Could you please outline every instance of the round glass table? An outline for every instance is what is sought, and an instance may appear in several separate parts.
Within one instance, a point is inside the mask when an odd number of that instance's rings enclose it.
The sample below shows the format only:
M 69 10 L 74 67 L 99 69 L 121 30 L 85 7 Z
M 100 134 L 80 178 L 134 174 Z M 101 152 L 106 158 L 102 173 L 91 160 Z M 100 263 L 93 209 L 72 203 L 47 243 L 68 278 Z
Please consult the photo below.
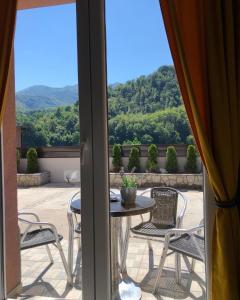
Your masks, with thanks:
M 141 289 L 127 276 L 126 265 L 126 261 L 128 246 L 131 223 L 131 217 L 135 215 L 140 215 L 146 213 L 151 212 L 155 206 L 155 200 L 148 197 L 137 195 L 135 204 L 130 206 L 126 206 L 121 203 L 121 195 L 115 195 L 115 201 L 110 201 L 111 230 L 111 241 L 112 285 L 112 299 L 116 300 L 119 299 L 124 299 L 139 300 L 141 297 Z M 70 228 L 69 233 L 69 265 L 71 272 L 73 263 L 72 257 L 73 241 L 73 228 Z M 78 199 L 72 201 L 70 205 L 71 211 L 76 214 L 81 214 L 81 201 L 79 197 Z M 122 226 L 122 217 L 126 217 L 125 237 L 123 241 Z M 74 223 L 70 220 L 69 221 L 69 226 Z M 120 248 L 120 263 L 118 254 Z

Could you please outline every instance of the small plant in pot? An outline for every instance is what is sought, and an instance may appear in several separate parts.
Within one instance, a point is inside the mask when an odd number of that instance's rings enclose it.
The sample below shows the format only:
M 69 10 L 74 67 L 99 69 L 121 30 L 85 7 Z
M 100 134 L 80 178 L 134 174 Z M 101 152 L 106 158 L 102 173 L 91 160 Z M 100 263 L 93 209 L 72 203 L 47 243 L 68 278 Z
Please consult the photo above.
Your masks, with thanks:
M 122 175 L 122 186 L 120 190 L 122 200 L 122 204 L 128 206 L 134 205 L 136 199 L 137 185 L 135 178 L 132 176 L 128 176 L 124 175 L 123 177 Z

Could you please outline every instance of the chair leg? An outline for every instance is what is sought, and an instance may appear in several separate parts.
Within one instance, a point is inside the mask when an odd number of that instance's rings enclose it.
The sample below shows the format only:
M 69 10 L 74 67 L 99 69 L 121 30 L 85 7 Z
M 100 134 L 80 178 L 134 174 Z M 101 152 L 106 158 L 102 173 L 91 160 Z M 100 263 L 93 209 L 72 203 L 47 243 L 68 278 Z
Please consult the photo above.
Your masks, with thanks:
M 183 258 L 189 272 L 190 274 L 193 270 L 193 261 L 192 264 L 190 262 L 187 256 L 185 255 L 183 255 Z M 195 262 L 194 263 L 195 265 Z
M 150 239 L 146 240 L 148 241 L 148 245 L 149 251 L 153 252 L 153 250 L 152 243 Z
M 196 260 L 194 259 L 192 259 L 191 270 L 191 272 L 194 272 L 195 268 Z
M 46 249 L 51 263 L 52 265 L 54 262 L 50 249 L 49 245 L 46 245 Z
M 180 284 L 181 282 L 181 257 L 179 253 L 176 253 L 175 256 L 175 262 L 176 280 L 177 284 Z
M 60 242 L 56 242 L 56 244 L 60 254 L 64 268 L 67 275 L 67 280 L 70 285 L 72 285 L 73 284 L 72 279 L 71 273 L 70 273 L 68 265 L 63 251 L 62 246 Z
M 158 271 L 154 286 L 153 290 L 153 294 L 156 294 L 160 281 L 160 279 L 163 269 L 164 265 L 167 255 L 168 247 L 164 245 L 164 246 L 161 257 L 158 268 Z
M 78 238 L 77 236 L 78 250 L 82 249 L 81 248 L 81 235 L 79 234 Z

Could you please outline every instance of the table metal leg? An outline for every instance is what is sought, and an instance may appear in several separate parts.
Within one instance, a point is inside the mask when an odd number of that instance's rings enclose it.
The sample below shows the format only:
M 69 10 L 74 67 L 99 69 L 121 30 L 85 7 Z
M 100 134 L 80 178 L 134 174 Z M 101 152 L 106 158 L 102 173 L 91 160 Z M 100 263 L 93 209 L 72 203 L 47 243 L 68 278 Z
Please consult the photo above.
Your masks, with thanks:
M 68 239 L 68 264 L 70 273 L 73 278 L 73 246 L 74 240 L 74 225 L 73 220 L 72 213 L 68 213 L 67 215 L 68 219 L 69 230 Z
M 120 269 L 118 258 L 118 251 L 119 245 L 121 248 L 121 240 L 119 240 L 120 231 L 122 230 L 121 226 L 121 222 L 120 218 L 112 217 L 111 220 L 111 255 L 112 261 L 111 259 L 112 265 L 112 300 L 139 300 L 141 297 L 141 289 L 132 282 L 129 277 L 126 281 L 121 277 L 120 271 L 121 273 L 122 266 Z M 124 245 L 123 253 L 123 260 L 121 257 L 121 264 L 123 263 L 125 270 L 126 268 L 126 253 L 128 245 L 128 240 L 129 234 L 128 225 L 130 227 L 129 220 L 127 226 L 127 230 L 125 237 L 125 242 L 127 241 L 126 245 Z
M 126 262 L 128 250 L 129 240 L 130 235 L 131 221 L 131 217 L 127 217 L 126 220 L 126 228 L 124 240 L 122 244 L 121 262 L 120 267 L 121 265 L 121 273 L 126 275 L 127 273 L 126 266 Z M 122 232 L 122 227 L 121 230 L 120 228 L 121 232 Z

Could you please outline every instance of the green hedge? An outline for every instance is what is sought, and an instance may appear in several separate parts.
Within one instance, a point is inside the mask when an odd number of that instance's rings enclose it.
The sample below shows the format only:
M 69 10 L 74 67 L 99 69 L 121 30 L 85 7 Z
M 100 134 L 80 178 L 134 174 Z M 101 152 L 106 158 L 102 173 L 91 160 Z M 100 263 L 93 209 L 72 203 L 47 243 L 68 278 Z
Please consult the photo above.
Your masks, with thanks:
M 157 160 L 158 154 L 158 149 L 156 145 L 155 144 L 151 144 L 148 148 L 148 159 L 146 167 L 149 172 L 157 172 L 158 168 L 158 164 Z
M 129 157 L 128 169 L 131 173 L 134 169 L 134 173 L 136 170 L 136 172 L 140 171 L 140 160 L 139 155 L 140 157 L 140 152 L 139 148 L 134 146 L 133 148 L 132 146 Z
M 178 164 L 177 159 L 176 150 L 174 146 L 169 146 L 168 148 L 167 146 L 166 157 L 166 165 L 165 167 L 168 173 L 177 173 L 178 171 Z
M 38 164 L 38 156 L 37 152 L 35 148 L 29 148 L 27 152 L 27 156 L 26 154 L 27 160 L 27 173 L 37 173 L 39 169 Z
M 195 146 L 193 145 L 189 145 L 187 149 L 187 155 L 186 160 L 185 171 L 189 172 L 190 173 L 197 173 L 198 170 L 197 165 L 197 151 Z
M 112 161 L 114 172 L 119 172 L 122 165 L 121 152 L 121 146 L 118 144 L 114 144 L 113 148 L 112 149 L 112 155 L 113 159 Z

